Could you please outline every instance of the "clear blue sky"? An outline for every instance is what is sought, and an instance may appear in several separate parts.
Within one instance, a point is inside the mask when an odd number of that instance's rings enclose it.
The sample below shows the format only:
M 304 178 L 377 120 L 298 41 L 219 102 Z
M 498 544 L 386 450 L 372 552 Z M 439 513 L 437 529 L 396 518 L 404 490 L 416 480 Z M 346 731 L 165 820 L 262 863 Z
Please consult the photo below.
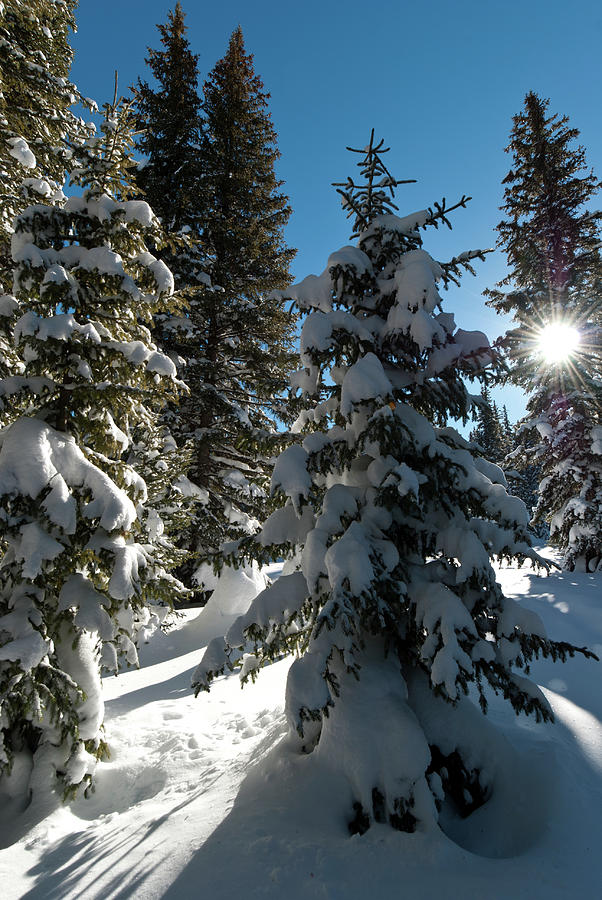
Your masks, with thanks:
M 506 0 L 432 0 L 425 2 L 346 0 L 222 0 L 216 3 L 182 0 L 193 51 L 199 54 L 201 81 L 225 52 L 231 31 L 240 23 L 258 72 L 271 96 L 271 110 L 282 156 L 279 167 L 293 209 L 286 240 L 299 250 L 292 269 L 295 279 L 323 271 L 329 253 L 348 242 L 350 229 L 331 183 L 352 174 L 355 162 L 344 146 L 365 146 L 372 126 L 391 148 L 388 167 L 398 178 L 417 178 L 418 184 L 400 187 L 397 197 L 401 215 L 420 209 L 445 195 L 451 203 L 465 193 L 474 198 L 466 210 L 454 213 L 453 232 L 428 230 L 424 247 L 442 260 L 466 249 L 494 246 L 502 192 L 501 183 L 511 161 L 505 152 L 512 115 L 519 111 L 529 89 L 551 99 L 550 111 L 566 114 L 580 131 L 590 165 L 602 176 L 602 121 L 599 104 L 602 69 L 602 6 L 598 0 Z M 163 22 L 176 0 L 80 0 L 72 77 L 82 92 L 101 103 L 111 98 L 115 68 L 123 91 L 140 76 L 150 78 L 144 59 L 148 46 L 160 47 L 156 23 Z M 481 292 L 505 274 L 505 258 L 497 252 L 478 265 L 478 278 L 466 275 L 460 288 L 444 296 L 446 310 L 454 312 L 459 327 L 483 329 L 492 340 L 506 329 L 505 321 L 485 307 Z M 521 392 L 507 389 L 495 397 L 507 403 L 513 420 L 523 412 Z

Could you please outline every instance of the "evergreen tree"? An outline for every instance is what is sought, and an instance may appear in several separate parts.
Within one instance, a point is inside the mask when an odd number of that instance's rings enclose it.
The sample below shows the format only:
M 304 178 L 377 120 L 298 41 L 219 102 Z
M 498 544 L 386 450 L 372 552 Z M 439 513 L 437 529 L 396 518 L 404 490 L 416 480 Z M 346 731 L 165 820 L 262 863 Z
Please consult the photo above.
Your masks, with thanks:
M 217 63 L 204 86 L 202 154 L 205 206 L 201 225 L 203 245 L 209 259 L 208 270 L 215 288 L 199 289 L 189 316 L 196 328 L 180 354 L 186 361 L 184 376 L 191 394 L 181 402 L 173 428 L 177 441 L 191 440 L 194 448 L 190 477 L 205 493 L 207 501 L 198 514 L 186 542 L 200 560 L 207 557 L 225 541 L 255 528 L 266 504 L 263 485 L 273 449 L 265 444 L 275 437 L 274 416 L 283 412 L 278 398 L 286 386 L 295 319 L 273 291 L 290 282 L 288 267 L 294 252 L 285 246 L 282 232 L 291 212 L 273 168 L 279 156 L 268 104 L 269 97 L 253 68 L 252 56 L 246 52 L 240 27 L 232 35 L 226 56 Z
M 509 486 L 509 492 L 518 497 L 524 502 L 531 519 L 530 525 L 536 537 L 549 541 L 550 529 L 543 518 L 534 523 L 533 518 L 538 502 L 539 484 L 542 478 L 541 473 L 541 467 L 536 460 L 537 446 L 539 442 L 539 435 L 530 428 L 518 422 L 511 433 L 504 463 L 504 470 Z
M 155 86 L 139 79 L 133 91 L 138 130 L 136 148 L 146 156 L 136 172 L 136 182 L 163 224 L 162 246 L 152 249 L 168 266 L 173 274 L 179 303 L 153 317 L 153 336 L 160 347 L 175 363 L 181 376 L 195 384 L 195 364 L 207 329 L 205 304 L 198 294 L 199 284 L 210 288 L 210 280 L 204 270 L 205 256 L 202 246 L 202 222 L 206 213 L 200 149 L 201 138 L 200 101 L 197 88 L 197 56 L 190 51 L 182 7 L 178 2 L 165 25 L 157 25 L 161 38 L 162 50 L 148 49 L 147 63 L 151 71 Z M 180 423 L 180 407 L 171 403 L 162 414 L 164 433 L 160 440 L 171 447 L 169 456 L 179 465 L 179 476 L 173 497 L 164 473 L 146 470 L 145 478 L 159 490 L 171 511 L 174 539 L 185 546 L 190 544 L 190 523 L 195 514 L 192 507 L 207 500 L 207 494 L 188 480 L 183 473 L 191 465 L 194 442 Z M 172 431 L 179 437 L 180 447 L 174 442 Z M 165 453 L 161 452 L 157 460 L 165 462 Z M 185 492 L 187 502 L 182 502 L 181 490 Z
M 528 445 L 530 432 L 522 427 L 513 428 L 510 423 L 506 406 L 504 404 L 501 416 L 494 400 L 492 403 L 489 388 L 485 385 L 482 390 L 480 399 L 477 406 L 477 426 L 470 431 L 469 440 L 477 445 L 477 451 L 486 459 L 496 463 L 503 471 L 508 492 L 522 500 L 526 507 L 531 518 L 534 516 L 538 502 L 538 488 L 541 477 L 541 469 L 538 463 L 534 461 L 534 451 L 532 446 Z M 550 532 L 546 523 L 539 518 L 530 522 L 531 529 L 537 537 L 548 540 Z
M 17 320 L 20 308 L 16 299 L 11 294 L 0 295 L 0 426 L 2 427 L 12 421 L 17 413 L 12 391 L 18 388 L 22 366 L 18 354 L 15 349 L 13 339 L 14 326 Z
M 510 421 L 506 405 L 504 404 L 502 408 L 502 412 L 500 422 L 501 424 L 502 436 L 505 452 L 506 453 L 510 452 L 513 446 L 514 429 Z
M 61 782 L 67 794 L 91 780 L 96 758 L 104 753 L 100 663 L 115 672 L 119 655 L 136 664 L 135 631 L 149 624 L 152 601 L 167 602 L 181 587 L 168 570 L 180 561 L 139 471 L 128 460 L 154 455 L 141 449 L 139 433 L 156 434 L 158 412 L 177 389 L 174 364 L 151 343 L 149 328 L 152 317 L 173 290 L 172 273 L 146 249 L 159 241 L 160 229 L 147 203 L 131 197 L 131 117 L 121 104 L 107 108 L 101 136 L 92 138 L 81 148 L 71 176 L 83 192 L 54 206 L 32 205 L 18 216 L 12 241 L 15 292 L 21 313 L 13 332 L 22 372 L 10 389 L 28 397 L 28 411 L 0 433 L 0 536 L 5 548 L 0 569 L 0 771 L 9 778 L 17 756 L 19 772 L 29 771 L 23 791 Z
M 489 389 L 485 384 L 481 391 L 481 395 L 477 404 L 477 425 L 470 433 L 470 440 L 477 444 L 485 458 L 501 466 L 506 453 L 506 443 L 500 418 L 495 402 L 492 403 Z
M 78 145 L 91 130 L 72 112 L 71 107 L 77 100 L 84 100 L 68 79 L 73 52 L 69 44 L 69 31 L 73 29 L 76 0 L 66 0 L 60 3 L 49 0 L 5 0 L 0 21 L 0 77 L 2 85 L 0 96 L 0 261 L 5 289 L 10 289 L 10 238 L 14 216 L 32 202 L 59 202 L 73 142 Z
M 554 510 L 550 525 L 550 541 L 563 549 L 565 566 L 570 572 L 576 568 L 582 571 L 602 571 L 602 425 L 592 425 L 589 400 L 577 392 L 554 396 L 546 415 L 540 415 L 537 424 L 540 442 L 535 459 L 542 459 L 542 471 L 544 476 L 539 485 L 539 499 L 533 515 L 534 524 L 540 526 L 546 521 L 550 510 Z
M 178 289 L 208 282 L 202 266 L 203 255 L 200 248 L 201 220 L 205 212 L 200 146 L 201 142 L 200 99 L 198 93 L 197 55 L 192 53 L 187 39 L 182 6 L 177 2 L 174 12 L 169 12 L 167 24 L 158 26 L 163 50 L 148 49 L 147 62 L 157 87 L 139 79 L 134 89 L 135 103 L 139 131 L 136 147 L 146 158 L 137 171 L 136 181 L 169 236 L 188 235 L 188 244 L 181 242 L 171 247 L 171 253 L 165 247 L 160 255 L 170 266 Z
M 596 448 L 601 406 L 599 334 L 602 292 L 602 258 L 599 251 L 601 212 L 591 212 L 585 207 L 601 185 L 586 165 L 584 148 L 574 145 L 579 131 L 569 126 L 567 117 L 547 116 L 548 102 L 531 93 L 526 96 L 524 111 L 515 117 L 508 150 L 513 156 L 513 167 L 504 180 L 504 219 L 498 226 L 499 244 L 506 252 L 510 270 L 508 276 L 489 295 L 488 303 L 499 311 L 512 314 L 517 326 L 505 334 L 505 341 L 512 380 L 530 394 L 527 419 L 519 432 L 524 445 L 523 467 L 537 463 L 541 472 L 541 493 L 534 522 L 550 521 L 552 541 L 563 551 L 569 569 L 579 560 L 595 565 L 601 556 L 600 536 L 596 526 L 598 498 L 602 492 Z M 580 334 L 580 344 L 568 357 L 551 361 L 544 351 L 548 325 L 561 330 L 561 340 L 568 340 L 572 328 Z M 585 468 L 589 473 L 584 495 L 579 477 Z M 584 518 L 576 529 L 573 518 L 578 507 Z
M 509 700 L 515 710 L 551 720 L 553 714 L 542 692 L 521 673 L 538 654 L 563 658 L 575 648 L 546 639 L 541 621 L 502 593 L 491 564 L 492 557 L 539 560 L 531 548 L 525 507 L 498 483 L 499 469 L 470 452 L 470 446 L 453 428 L 432 426 L 425 412 L 443 424 L 450 415 L 467 417 L 471 402 L 462 377 L 479 377 L 492 355 L 484 334 L 456 329 L 453 315 L 443 312 L 437 282 L 445 284 L 482 252 L 465 253 L 448 263 L 437 263 L 423 248 L 422 229 L 448 222 L 445 203 L 402 218 L 392 213 L 391 195 L 396 184 L 383 163 L 384 148 L 370 140 L 359 164 L 366 184 L 346 183 L 342 191 L 344 205 L 355 217 L 356 244 L 332 253 L 321 277 L 311 276 L 287 292 L 307 314 L 301 336 L 301 366 L 292 383 L 302 394 L 304 408 L 294 427 L 301 439 L 278 456 L 271 484 L 283 501 L 256 537 L 243 540 L 238 554 L 282 555 L 287 561 L 281 578 L 257 597 L 224 638 L 211 642 L 193 678 L 197 691 L 207 689 L 213 677 L 238 663 L 243 681 L 256 675 L 261 665 L 291 650 L 299 654 L 288 674 L 286 712 L 305 749 L 347 775 L 355 800 L 351 831 L 364 831 L 375 818 L 407 832 L 437 819 L 437 807 L 447 794 L 466 814 L 486 799 L 488 784 L 482 771 L 491 749 L 481 745 L 466 689 L 474 682 L 483 710 L 487 708 L 486 683 Z

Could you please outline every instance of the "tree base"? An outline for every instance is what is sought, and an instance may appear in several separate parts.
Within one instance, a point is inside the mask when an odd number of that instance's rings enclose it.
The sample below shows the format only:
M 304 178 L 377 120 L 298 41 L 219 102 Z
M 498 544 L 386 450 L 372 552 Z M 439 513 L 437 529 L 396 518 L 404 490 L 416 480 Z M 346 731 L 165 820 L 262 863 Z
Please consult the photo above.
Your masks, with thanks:
M 430 745 L 431 762 L 426 772 L 427 780 L 431 781 L 430 776 L 437 775 L 441 783 L 441 792 L 434 792 L 436 805 L 439 810 L 444 799 L 450 801 L 460 818 L 466 818 L 485 804 L 491 795 L 491 789 L 481 783 L 479 769 L 467 769 L 457 749 L 446 756 L 436 745 Z M 348 823 L 349 833 L 363 835 L 368 831 L 373 821 L 383 824 L 388 824 L 396 830 L 407 833 L 416 832 L 417 820 L 407 802 L 401 797 L 395 803 L 396 813 L 387 814 L 385 799 L 382 793 L 375 787 L 372 791 L 372 806 L 371 815 L 358 800 L 353 805 L 354 816 Z
M 491 796 L 491 790 L 480 782 L 480 769 L 467 769 L 457 749 L 445 756 L 437 746 L 430 745 L 431 755 L 431 762 L 426 772 L 427 777 L 434 774 L 439 776 L 445 799 L 449 799 L 452 803 L 460 817 L 466 818 L 477 809 L 484 805 Z
M 381 824 L 388 824 L 396 830 L 407 833 L 412 833 L 416 830 L 417 820 L 408 807 L 407 802 L 400 798 L 394 806 L 399 807 L 399 811 L 392 814 L 387 814 L 384 795 L 376 787 L 372 791 L 372 817 L 365 811 L 361 803 L 356 801 L 353 805 L 354 817 L 348 824 L 350 835 L 358 834 L 363 835 L 368 831 L 373 820 Z

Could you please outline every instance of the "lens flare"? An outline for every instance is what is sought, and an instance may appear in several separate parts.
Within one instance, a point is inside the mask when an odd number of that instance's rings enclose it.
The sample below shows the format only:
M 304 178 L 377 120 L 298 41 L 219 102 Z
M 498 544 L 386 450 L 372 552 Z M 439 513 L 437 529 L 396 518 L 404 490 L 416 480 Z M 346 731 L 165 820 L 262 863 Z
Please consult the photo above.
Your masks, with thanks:
M 539 334 L 537 341 L 538 349 L 545 361 L 551 364 L 561 363 L 568 360 L 576 350 L 579 344 L 580 338 L 578 330 L 570 324 L 561 322 L 555 322 L 544 327 Z

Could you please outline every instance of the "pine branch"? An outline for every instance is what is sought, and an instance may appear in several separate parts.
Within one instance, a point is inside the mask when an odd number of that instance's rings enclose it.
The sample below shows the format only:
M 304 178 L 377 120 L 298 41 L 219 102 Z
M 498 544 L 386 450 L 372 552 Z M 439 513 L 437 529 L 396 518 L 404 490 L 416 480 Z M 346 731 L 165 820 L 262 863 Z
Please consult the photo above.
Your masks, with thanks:
M 439 263 L 444 272 L 442 278 L 446 289 L 450 281 L 459 286 L 462 268 L 474 276 L 476 273 L 470 261 L 477 259 L 484 261 L 486 254 L 494 252 L 493 247 L 485 250 L 475 250 L 465 252 L 454 257 L 450 261 Z
M 429 217 L 421 227 L 425 228 L 431 225 L 438 229 L 440 221 L 451 230 L 452 226 L 448 218 L 448 214 L 459 208 L 465 208 L 467 203 L 473 198 L 469 196 L 463 195 L 461 199 L 457 203 L 450 207 L 446 207 L 446 198 L 444 197 L 441 202 L 435 202 L 434 207 L 434 211 L 430 206 L 428 209 Z

